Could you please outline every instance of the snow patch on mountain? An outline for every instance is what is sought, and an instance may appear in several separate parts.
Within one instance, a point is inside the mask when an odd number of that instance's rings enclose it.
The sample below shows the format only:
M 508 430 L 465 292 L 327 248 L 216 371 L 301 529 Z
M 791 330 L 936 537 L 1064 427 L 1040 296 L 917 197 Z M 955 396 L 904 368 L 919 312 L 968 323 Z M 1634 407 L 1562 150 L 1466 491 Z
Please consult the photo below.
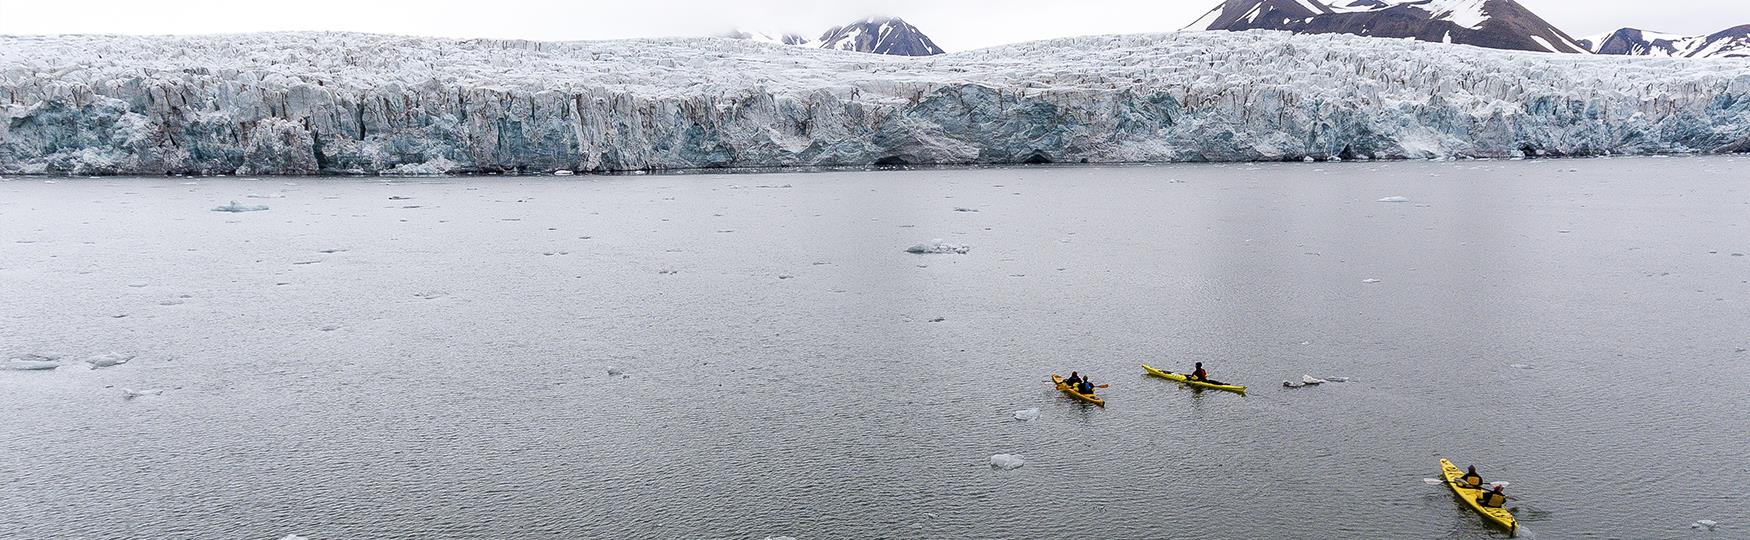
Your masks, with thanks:
M 0 153 L 0 174 L 371 174 L 398 171 L 453 173 L 653 170 L 690 168 L 1083 162 L 1093 163 L 1630 154 L 1750 151 L 1750 63 L 1610 56 L 1533 54 L 1410 41 L 1255 31 L 1078 37 L 917 58 L 857 54 L 721 38 L 570 42 L 462 40 L 340 33 L 285 33 L 200 36 L 0 36 Z

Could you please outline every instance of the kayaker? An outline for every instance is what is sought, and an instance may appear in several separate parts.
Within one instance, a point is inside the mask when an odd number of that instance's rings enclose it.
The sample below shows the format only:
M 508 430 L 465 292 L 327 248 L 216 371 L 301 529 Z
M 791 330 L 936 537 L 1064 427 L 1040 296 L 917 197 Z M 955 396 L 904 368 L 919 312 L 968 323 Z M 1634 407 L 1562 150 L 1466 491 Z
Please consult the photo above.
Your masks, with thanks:
M 1088 380 L 1084 378 L 1081 382 L 1078 391 L 1085 395 L 1094 395 L 1094 385 Z
M 1482 485 L 1482 480 L 1474 465 L 1471 465 L 1465 474 L 1461 477 L 1459 482 L 1461 487 L 1472 488 L 1480 488 Z
M 1195 365 L 1195 369 L 1191 374 L 1189 378 L 1193 380 L 1208 382 L 1208 374 L 1203 367 L 1201 362 L 1197 362 Z
M 1073 371 L 1069 378 L 1064 380 L 1064 384 L 1071 388 L 1077 388 L 1082 379 L 1077 372 Z
M 1491 491 L 1486 491 L 1479 497 L 1477 502 L 1485 507 L 1492 508 L 1498 508 L 1503 507 L 1507 499 L 1506 495 L 1503 492 L 1504 486 L 1496 484 Z

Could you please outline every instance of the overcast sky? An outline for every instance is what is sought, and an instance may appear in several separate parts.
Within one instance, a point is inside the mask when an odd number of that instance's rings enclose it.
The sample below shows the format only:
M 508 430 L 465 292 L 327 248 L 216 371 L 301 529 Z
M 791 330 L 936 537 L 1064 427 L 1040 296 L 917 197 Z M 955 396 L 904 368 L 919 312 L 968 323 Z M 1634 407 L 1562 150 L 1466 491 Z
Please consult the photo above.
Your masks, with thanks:
M 217 33 L 292 30 L 331 30 L 460 37 L 491 37 L 557 40 L 713 35 L 735 28 L 800 33 L 813 37 L 830 27 L 870 15 L 883 14 L 903 17 L 950 51 L 1047 38 L 1092 34 L 1176 31 L 1221 2 L 1216 0 L 853 0 L 830 2 L 799 0 L 296 0 L 287 3 L 245 0 L 0 0 L 0 34 L 98 33 L 161 34 Z M 1750 21 L 1750 0 L 1519 0 L 1523 4 L 1572 35 L 1583 36 L 1629 26 L 1674 33 L 1705 34 Z

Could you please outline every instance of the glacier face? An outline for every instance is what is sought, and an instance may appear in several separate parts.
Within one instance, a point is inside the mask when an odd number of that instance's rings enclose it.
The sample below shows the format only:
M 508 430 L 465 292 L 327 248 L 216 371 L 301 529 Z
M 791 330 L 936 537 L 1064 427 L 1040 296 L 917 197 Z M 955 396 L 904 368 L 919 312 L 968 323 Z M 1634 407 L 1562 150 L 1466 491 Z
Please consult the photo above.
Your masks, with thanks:
M 606 171 L 688 168 L 1052 162 L 1138 162 L 1664 153 L 1750 151 L 1750 62 L 1554 55 L 1350 36 L 1254 31 L 1100 36 L 1043 41 L 921 58 L 881 56 L 717 38 L 576 42 L 460 40 L 338 33 L 289 33 L 172 37 L 96 36 L 0 36 L 0 174 L 276 174 Z

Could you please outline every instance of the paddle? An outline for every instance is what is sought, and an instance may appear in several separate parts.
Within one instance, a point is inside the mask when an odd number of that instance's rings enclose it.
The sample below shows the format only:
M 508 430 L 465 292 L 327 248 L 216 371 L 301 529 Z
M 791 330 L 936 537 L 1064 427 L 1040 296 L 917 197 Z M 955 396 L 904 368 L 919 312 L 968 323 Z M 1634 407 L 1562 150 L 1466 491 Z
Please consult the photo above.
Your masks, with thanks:
M 1430 478 L 1423 478 L 1424 482 L 1430 485 L 1443 484 L 1454 484 L 1457 483 L 1450 480 L 1445 480 Z M 1501 481 L 1489 482 L 1488 485 L 1492 486 L 1497 484 L 1505 487 L 1511 484 L 1509 482 Z M 1520 498 L 1510 495 L 1501 494 L 1511 501 L 1519 501 Z M 1467 489 L 1480 489 L 1470 487 L 1458 486 Z

